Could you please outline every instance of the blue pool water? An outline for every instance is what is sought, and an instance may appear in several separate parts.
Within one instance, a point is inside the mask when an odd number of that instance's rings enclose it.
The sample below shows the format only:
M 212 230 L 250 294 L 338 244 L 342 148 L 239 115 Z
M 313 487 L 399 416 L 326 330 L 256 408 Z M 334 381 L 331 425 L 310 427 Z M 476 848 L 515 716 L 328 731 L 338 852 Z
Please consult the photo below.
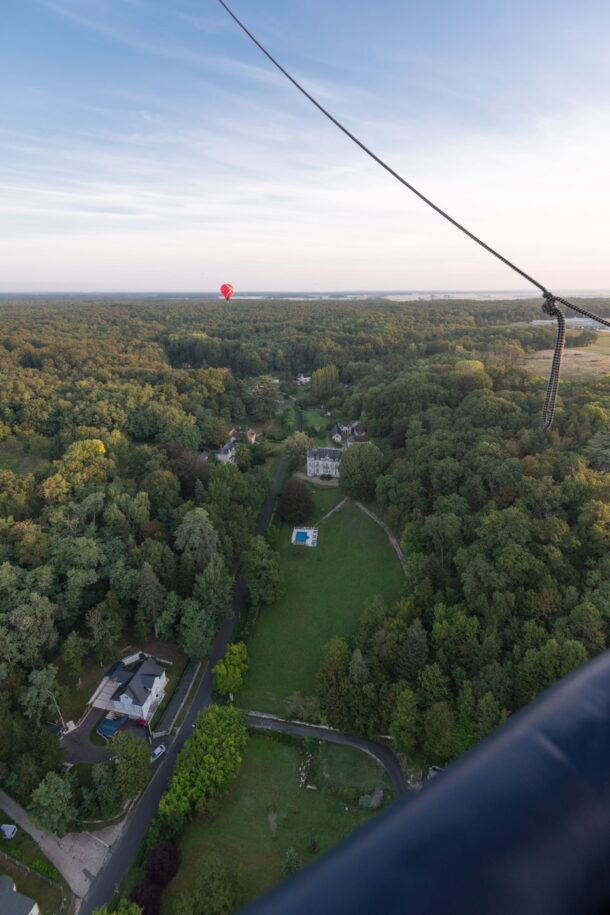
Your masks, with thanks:
M 295 535 L 295 542 L 299 543 L 303 543 L 307 542 L 308 538 L 308 533 L 304 531 L 297 531 Z

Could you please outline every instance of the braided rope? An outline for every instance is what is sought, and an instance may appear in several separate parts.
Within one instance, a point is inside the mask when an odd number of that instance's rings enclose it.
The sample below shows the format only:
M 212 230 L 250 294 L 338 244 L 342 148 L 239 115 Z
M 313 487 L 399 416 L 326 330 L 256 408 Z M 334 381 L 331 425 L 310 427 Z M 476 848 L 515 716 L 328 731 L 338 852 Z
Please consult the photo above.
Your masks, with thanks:
M 542 309 L 546 314 L 557 319 L 557 333 L 549 380 L 542 412 L 543 429 L 549 429 L 552 425 L 555 413 L 557 393 L 560 377 L 562 357 L 565 343 L 565 319 L 563 314 L 556 303 L 557 299 L 550 292 L 545 292 Z

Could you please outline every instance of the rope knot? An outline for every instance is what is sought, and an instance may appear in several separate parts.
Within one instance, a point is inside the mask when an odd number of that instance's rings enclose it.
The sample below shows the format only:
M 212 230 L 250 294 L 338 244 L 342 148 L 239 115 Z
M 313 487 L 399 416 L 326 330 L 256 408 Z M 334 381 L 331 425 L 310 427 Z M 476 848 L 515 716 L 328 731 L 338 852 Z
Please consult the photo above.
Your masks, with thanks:
M 556 317 L 558 313 L 560 313 L 557 303 L 557 298 L 551 293 L 546 290 L 543 294 L 543 300 L 542 309 L 544 313 L 552 317 Z

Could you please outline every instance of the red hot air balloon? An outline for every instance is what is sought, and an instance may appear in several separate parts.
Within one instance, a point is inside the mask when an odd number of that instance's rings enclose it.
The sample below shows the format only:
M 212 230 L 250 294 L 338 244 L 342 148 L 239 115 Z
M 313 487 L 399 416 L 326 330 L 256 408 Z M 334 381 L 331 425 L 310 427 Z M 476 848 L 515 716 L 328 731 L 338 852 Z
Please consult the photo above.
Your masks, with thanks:
M 225 283 L 220 286 L 220 292 L 228 302 L 234 294 L 234 286 L 230 284 Z

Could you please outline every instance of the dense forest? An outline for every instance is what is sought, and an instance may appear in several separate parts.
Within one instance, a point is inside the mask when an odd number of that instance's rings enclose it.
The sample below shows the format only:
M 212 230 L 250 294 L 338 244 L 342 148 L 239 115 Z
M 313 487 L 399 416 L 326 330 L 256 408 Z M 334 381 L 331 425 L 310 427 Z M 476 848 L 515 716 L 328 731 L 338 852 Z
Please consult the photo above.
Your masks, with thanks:
M 523 355 L 553 345 L 554 327 L 529 323 L 539 316 L 539 302 L 275 302 L 224 303 L 189 300 L 37 299 L 0 301 L 0 780 L 24 802 L 62 758 L 56 737 L 43 727 L 89 654 L 109 663 L 125 631 L 175 641 L 190 658 L 205 658 L 215 632 L 228 611 L 234 578 L 242 565 L 265 569 L 264 545 L 253 540 L 254 521 L 268 485 L 270 457 L 265 445 L 241 443 L 236 465 L 202 460 L 199 452 L 222 446 L 233 427 L 274 418 L 279 394 L 297 394 L 296 373 L 315 373 L 327 407 L 362 422 L 381 450 L 367 494 L 402 543 L 410 570 L 403 600 L 389 608 L 370 594 L 355 643 L 330 642 L 318 675 L 316 715 L 338 727 L 392 735 L 400 749 L 415 759 L 442 763 L 470 746 L 553 681 L 607 646 L 610 622 L 610 489 L 610 384 L 607 379 L 562 384 L 555 428 L 546 434 L 539 425 L 544 383 L 524 372 Z M 586 346 L 596 338 L 592 330 L 570 332 L 568 345 Z M 595 300 L 595 309 L 610 316 L 610 302 Z

